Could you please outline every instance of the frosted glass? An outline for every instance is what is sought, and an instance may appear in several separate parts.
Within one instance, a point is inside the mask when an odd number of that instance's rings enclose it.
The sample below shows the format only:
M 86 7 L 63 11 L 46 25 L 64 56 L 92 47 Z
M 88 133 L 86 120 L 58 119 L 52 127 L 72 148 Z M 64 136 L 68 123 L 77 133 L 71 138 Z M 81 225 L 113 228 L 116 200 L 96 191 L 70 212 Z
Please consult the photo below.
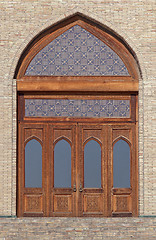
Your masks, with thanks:
M 94 140 L 90 140 L 85 146 L 84 151 L 84 187 L 87 188 L 101 188 L 101 148 L 99 144 Z
M 71 148 L 70 144 L 66 141 L 65 140 L 61 140 L 55 145 L 54 152 L 54 187 L 57 188 L 67 188 L 71 187 Z
M 42 188 L 42 147 L 40 143 L 37 140 L 33 139 L 26 144 L 25 149 L 25 187 L 28 188 Z
M 128 76 L 129 74 L 127 69 L 121 58 L 109 47 L 103 42 L 88 31 L 77 25 L 75 25 L 59 36 L 42 49 L 39 53 L 37 53 L 30 63 L 26 71 L 25 75 L 30 76 L 92 76 Z
M 25 99 L 25 116 L 28 117 L 59 117 L 78 118 L 76 117 L 85 118 L 129 118 L 130 116 L 130 100 L 108 99 L 73 99 Z
M 115 143 L 113 150 L 113 187 L 116 188 L 130 188 L 130 149 L 129 144 L 125 141 L 121 139 Z

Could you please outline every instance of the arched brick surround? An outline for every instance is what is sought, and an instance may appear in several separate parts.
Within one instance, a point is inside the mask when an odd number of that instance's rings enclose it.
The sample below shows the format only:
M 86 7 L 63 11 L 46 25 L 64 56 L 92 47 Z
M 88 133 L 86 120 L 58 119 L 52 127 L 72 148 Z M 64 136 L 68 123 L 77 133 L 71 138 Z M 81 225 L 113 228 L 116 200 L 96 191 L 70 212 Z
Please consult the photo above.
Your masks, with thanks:
M 11 121 L 12 125 L 12 147 L 13 151 L 10 157 L 11 167 L 10 171 L 12 176 L 10 181 L 11 185 L 11 193 L 10 208 L 6 211 L 4 211 L 4 215 L 16 215 L 16 166 L 15 168 L 16 162 L 16 110 L 15 112 L 16 106 L 16 80 L 13 78 L 17 63 L 24 49 L 35 36 L 53 24 L 75 13 L 79 12 L 79 7 L 73 7 L 73 10 L 64 11 L 64 13 L 58 17 L 58 14 L 53 16 L 52 18 L 49 18 L 47 22 L 41 23 L 41 22 L 36 26 L 31 29 L 31 33 L 24 35 L 28 37 L 24 37 L 23 39 L 18 39 L 10 51 L 14 50 L 13 51 L 12 58 L 8 63 L 8 67 L 10 70 L 7 76 L 8 81 L 12 82 L 11 86 L 13 95 L 12 96 L 12 110 L 13 116 Z M 144 59 L 139 49 L 136 45 L 136 41 L 134 41 L 132 36 L 127 29 L 126 32 L 121 29 L 118 24 L 112 21 L 114 19 L 107 19 L 107 12 L 104 17 L 99 17 L 95 10 L 94 13 L 85 8 L 81 8 L 81 14 L 86 16 L 99 22 L 103 25 L 110 29 L 123 38 L 126 43 L 132 48 L 134 52 L 137 57 L 137 61 L 139 62 L 142 73 L 140 73 L 139 86 L 139 177 L 140 175 L 139 183 L 140 181 L 139 201 L 140 215 L 147 214 L 147 212 L 144 208 L 144 98 L 144 82 L 147 78 L 146 68 L 144 64 Z

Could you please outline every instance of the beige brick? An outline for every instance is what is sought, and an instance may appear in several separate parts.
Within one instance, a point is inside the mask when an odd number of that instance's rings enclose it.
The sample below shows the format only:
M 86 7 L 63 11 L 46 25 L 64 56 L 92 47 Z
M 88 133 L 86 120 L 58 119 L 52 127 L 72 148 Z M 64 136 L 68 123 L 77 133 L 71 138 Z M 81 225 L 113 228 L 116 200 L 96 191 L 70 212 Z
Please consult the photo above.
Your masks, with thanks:
M 98 21 L 102 24 L 107 26 L 121 36 L 125 41 L 134 51 L 138 59 L 142 75 L 139 81 L 139 215 L 156 215 L 156 149 L 156 92 L 156 86 L 155 81 L 156 71 L 155 64 L 156 66 L 155 41 L 156 37 L 155 26 L 156 18 L 155 11 L 155 0 L 106 0 L 49 0 L 6 0 L 8 1 L 0 0 L 0 18 L 1 22 L 0 37 L 0 47 L 1 51 L 0 58 L 0 102 L 1 106 L 0 117 L 0 206 L 0 215 L 16 215 L 16 140 L 17 136 L 16 127 L 16 80 L 13 79 L 18 60 L 28 43 L 39 33 L 44 29 L 50 26 L 54 23 L 74 13 L 79 12 Z

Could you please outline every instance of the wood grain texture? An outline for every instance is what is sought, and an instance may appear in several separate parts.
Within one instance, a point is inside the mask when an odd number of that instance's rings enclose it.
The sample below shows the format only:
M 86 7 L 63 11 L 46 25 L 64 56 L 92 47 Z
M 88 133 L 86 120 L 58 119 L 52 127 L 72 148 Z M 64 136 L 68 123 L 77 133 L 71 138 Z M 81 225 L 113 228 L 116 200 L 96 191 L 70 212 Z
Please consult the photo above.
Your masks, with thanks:
M 53 123 L 31 124 L 25 123 L 19 124 L 19 135 L 20 146 L 19 150 L 18 177 L 19 181 L 18 190 L 18 216 L 38 216 L 39 213 L 45 216 L 115 216 L 114 214 L 121 216 L 126 212 L 133 216 L 137 216 L 138 202 L 138 196 L 137 191 L 138 187 L 137 176 L 138 172 L 137 167 L 137 161 L 135 153 L 135 123 L 101 124 L 73 123 L 69 124 L 59 122 L 54 124 Z M 34 136 L 39 134 L 42 135 L 43 149 L 43 167 L 42 171 L 43 177 L 43 188 L 24 188 L 24 147 L 28 137 L 33 135 Z M 113 143 L 119 138 L 124 136 L 131 144 L 131 171 L 130 176 L 131 180 L 131 188 L 113 188 Z M 71 155 L 72 174 L 71 181 L 71 188 L 54 188 L 54 147 L 57 141 L 62 138 L 66 138 L 70 140 L 72 154 Z M 101 147 L 101 188 L 84 188 L 84 145 L 91 139 L 98 141 Z M 27 134 L 25 139 L 25 132 L 28 133 Z
M 17 81 L 17 91 L 57 91 L 55 92 L 64 91 L 87 91 L 94 92 L 92 91 L 103 92 L 138 92 L 139 86 L 138 82 L 134 82 L 133 80 L 129 81 L 120 80 L 123 78 L 121 76 L 119 80 L 118 78 L 114 81 L 110 79 L 107 83 L 103 78 L 104 77 L 100 77 L 100 80 L 96 80 L 96 77 L 89 78 L 89 80 L 84 80 L 85 78 L 84 76 L 82 81 L 78 76 L 76 81 L 72 80 L 72 77 L 70 77 L 66 80 L 64 81 L 62 76 L 62 81 L 58 80 L 53 80 L 53 78 L 52 78 L 48 80 L 40 80 L 33 79 L 35 80 L 30 80 L 31 78 L 26 79 L 28 80 Z

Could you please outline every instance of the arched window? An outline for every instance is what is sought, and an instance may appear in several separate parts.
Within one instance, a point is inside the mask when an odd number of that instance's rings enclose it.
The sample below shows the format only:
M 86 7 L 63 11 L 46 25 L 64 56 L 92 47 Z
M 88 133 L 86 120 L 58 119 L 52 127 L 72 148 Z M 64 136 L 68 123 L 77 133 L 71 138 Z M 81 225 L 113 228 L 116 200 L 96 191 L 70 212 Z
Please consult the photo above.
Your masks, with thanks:
M 129 144 L 125 141 L 121 139 L 114 144 L 113 151 L 113 187 L 116 188 L 130 188 L 130 150 Z
M 42 147 L 40 143 L 37 140 L 33 139 L 26 144 L 25 149 L 25 187 L 28 188 L 42 188 Z
M 19 60 L 15 75 L 18 80 L 25 78 L 25 83 L 18 81 L 17 90 L 36 90 L 42 91 L 51 90 L 64 90 L 75 91 L 73 90 L 87 91 L 89 85 L 89 90 L 95 91 L 95 86 L 97 91 L 138 91 L 138 72 L 137 65 L 132 52 L 126 45 L 121 38 L 116 39 L 113 34 L 107 32 L 107 30 L 103 28 L 103 30 L 99 24 L 86 20 L 88 19 L 77 14 L 77 16 L 71 17 L 70 21 L 65 19 L 58 25 L 42 33 L 42 36 L 36 37 L 29 45 Z M 64 77 L 61 80 L 70 80 L 67 84 L 63 85 L 59 78 L 60 76 Z M 36 76 L 40 83 L 40 87 L 35 85 Z M 53 80 L 53 84 L 42 82 L 43 79 L 47 81 Z M 74 88 L 71 80 L 75 81 Z M 90 84 L 86 84 L 86 82 L 92 80 Z M 107 81 L 103 81 L 109 79 L 109 85 Z M 56 83 L 57 79 L 60 83 Z M 51 78 L 45 78 L 46 76 Z
M 52 41 L 46 46 L 33 58 L 25 72 L 25 76 L 111 76 L 129 76 L 127 68 L 120 57 L 107 45 L 91 33 L 84 28 L 77 24 L 70 28 Z
M 101 188 L 101 147 L 98 142 L 94 140 L 89 140 L 91 141 L 87 142 L 84 148 L 84 188 Z
M 71 147 L 69 143 L 66 140 L 62 139 L 56 143 L 54 150 L 54 187 L 57 188 L 67 188 L 71 187 Z

